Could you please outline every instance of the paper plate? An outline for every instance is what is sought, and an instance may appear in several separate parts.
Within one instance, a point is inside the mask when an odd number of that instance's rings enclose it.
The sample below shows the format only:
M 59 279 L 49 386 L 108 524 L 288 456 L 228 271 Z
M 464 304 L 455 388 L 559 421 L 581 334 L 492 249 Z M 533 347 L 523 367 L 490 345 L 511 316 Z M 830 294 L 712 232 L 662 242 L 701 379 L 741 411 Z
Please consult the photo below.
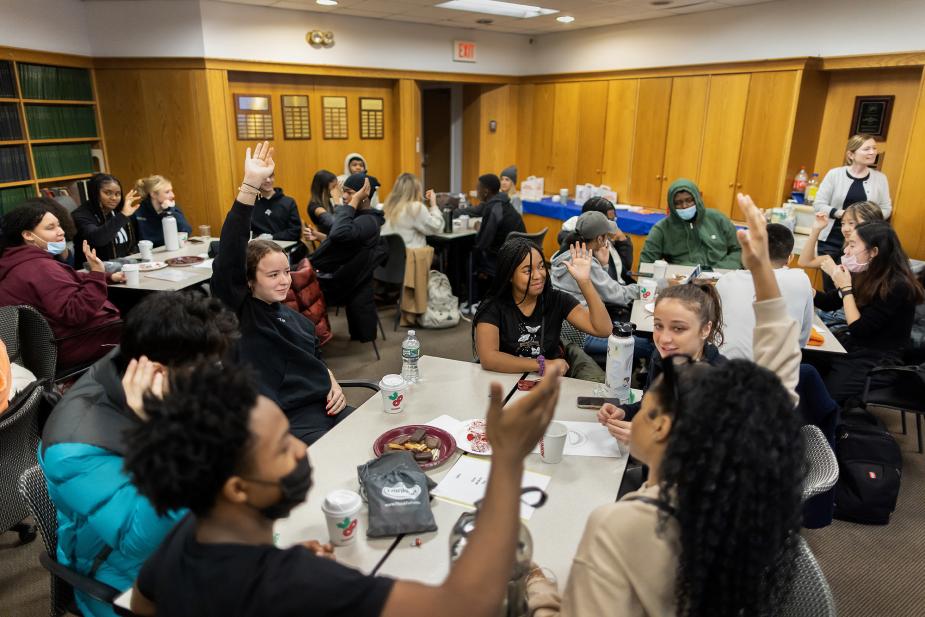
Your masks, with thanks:
M 457 446 L 462 450 L 469 453 L 484 456 L 490 456 L 492 452 L 490 444 L 485 440 L 480 440 L 476 436 L 485 434 L 485 419 L 471 419 L 462 421 L 453 432 Z

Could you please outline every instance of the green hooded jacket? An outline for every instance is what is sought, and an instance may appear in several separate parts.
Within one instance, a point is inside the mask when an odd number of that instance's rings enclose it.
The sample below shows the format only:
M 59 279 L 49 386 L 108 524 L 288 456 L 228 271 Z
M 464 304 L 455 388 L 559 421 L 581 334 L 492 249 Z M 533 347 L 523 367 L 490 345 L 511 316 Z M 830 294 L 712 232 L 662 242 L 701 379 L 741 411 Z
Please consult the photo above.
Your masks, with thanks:
M 641 252 L 640 263 L 652 263 L 661 258 L 671 264 L 708 266 L 712 268 L 731 269 L 741 269 L 741 250 L 736 235 L 736 228 L 728 218 L 720 212 L 705 207 L 698 187 L 690 180 L 678 179 L 669 186 L 667 197 L 670 214 L 651 229 Z M 674 205 L 674 195 L 680 191 L 688 191 L 693 197 L 696 204 L 697 214 L 693 221 L 688 222 L 681 219 L 676 212 Z

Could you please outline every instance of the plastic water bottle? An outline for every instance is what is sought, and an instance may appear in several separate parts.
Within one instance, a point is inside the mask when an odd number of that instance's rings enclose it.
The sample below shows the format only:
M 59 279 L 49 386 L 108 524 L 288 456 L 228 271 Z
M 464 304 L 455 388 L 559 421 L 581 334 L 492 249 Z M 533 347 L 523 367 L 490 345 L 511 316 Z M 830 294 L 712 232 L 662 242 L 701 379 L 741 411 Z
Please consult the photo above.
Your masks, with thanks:
M 401 347 L 402 351 L 402 366 L 401 375 L 407 383 L 415 383 L 419 381 L 420 377 L 418 362 L 420 355 L 421 346 L 420 341 L 416 338 L 416 334 L 415 330 L 409 330 L 407 336 L 402 343 Z
M 175 251 L 180 249 L 177 223 L 176 218 L 169 214 L 162 219 L 162 227 L 165 244 L 166 251 Z
M 628 402 L 630 395 L 630 385 L 634 345 L 634 340 L 632 332 L 632 325 L 628 323 L 618 323 L 614 327 L 608 341 L 608 349 L 606 363 L 606 370 L 605 387 L 608 397 L 617 398 L 622 402 Z
M 459 193 L 459 202 L 458 207 L 460 208 L 464 208 L 468 207 L 466 196 L 464 192 Z
M 819 174 L 814 172 L 806 185 L 804 200 L 804 204 L 811 205 L 814 203 L 819 186 L 819 179 L 818 181 Z

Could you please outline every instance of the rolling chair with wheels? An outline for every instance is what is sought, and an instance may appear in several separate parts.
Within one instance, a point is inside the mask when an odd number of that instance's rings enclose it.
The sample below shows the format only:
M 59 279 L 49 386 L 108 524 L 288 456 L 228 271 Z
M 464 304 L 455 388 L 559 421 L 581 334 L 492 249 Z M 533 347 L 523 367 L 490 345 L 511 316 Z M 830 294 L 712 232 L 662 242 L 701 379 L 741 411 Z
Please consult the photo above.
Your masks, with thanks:
M 797 556 L 794 566 L 795 571 L 789 596 L 775 614 L 781 617 L 836 617 L 836 611 L 834 599 L 828 583 L 819 565 L 806 541 L 800 536 Z
M 12 530 L 18 532 L 20 543 L 24 544 L 33 541 L 36 536 L 35 527 L 24 522 L 29 514 L 28 506 L 21 497 L 17 488 L 19 479 L 23 472 L 36 464 L 37 459 L 36 455 L 39 436 L 39 409 L 47 380 L 40 380 L 33 383 L 15 397 L 10 406 L 0 417 L 0 531 Z
M 865 384 L 862 402 L 866 408 L 872 406 L 896 410 L 901 413 L 902 433 L 907 433 L 905 412 L 915 413 L 918 453 L 923 453 L 922 418 L 925 413 L 925 365 L 913 366 L 877 367 L 869 371 Z M 887 385 L 876 385 L 872 388 L 872 380 L 890 377 Z

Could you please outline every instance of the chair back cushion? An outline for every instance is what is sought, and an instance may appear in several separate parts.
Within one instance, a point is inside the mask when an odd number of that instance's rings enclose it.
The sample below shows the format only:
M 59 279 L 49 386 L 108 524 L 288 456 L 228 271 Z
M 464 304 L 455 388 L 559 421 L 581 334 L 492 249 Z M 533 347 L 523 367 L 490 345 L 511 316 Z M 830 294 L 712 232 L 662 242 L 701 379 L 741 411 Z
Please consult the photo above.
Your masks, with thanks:
M 289 307 L 304 315 L 314 323 L 316 337 L 320 346 L 328 342 L 333 336 L 325 302 L 317 276 L 308 259 L 304 257 L 291 274 L 292 280 L 290 289 L 284 302 Z

